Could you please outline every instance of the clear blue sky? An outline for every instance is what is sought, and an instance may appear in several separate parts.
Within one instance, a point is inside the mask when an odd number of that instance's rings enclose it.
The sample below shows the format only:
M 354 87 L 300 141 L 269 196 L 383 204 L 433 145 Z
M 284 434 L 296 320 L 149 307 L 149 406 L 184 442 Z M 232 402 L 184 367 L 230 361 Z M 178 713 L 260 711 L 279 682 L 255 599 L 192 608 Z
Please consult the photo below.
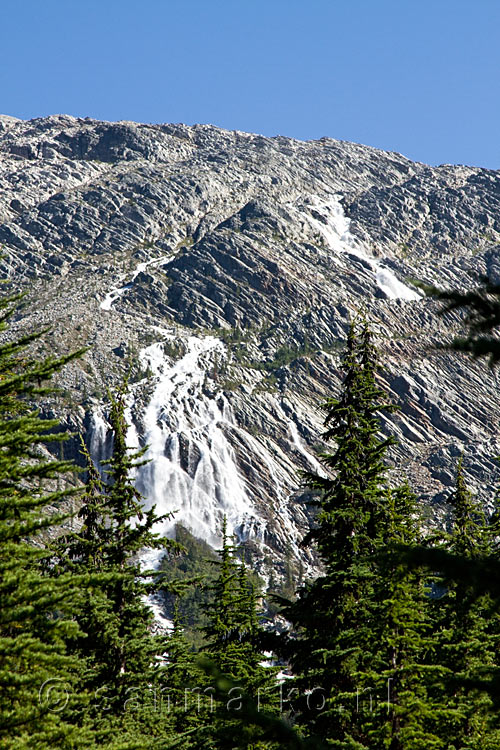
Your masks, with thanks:
M 126 119 L 144 122 L 210 123 L 231 129 L 308 139 L 328 136 L 401 152 L 410 158 L 434 164 L 458 162 L 500 169 L 500 0 L 240 0 L 2 0 L 0 12 L 0 112 L 27 119 L 59 112 L 110 120 Z

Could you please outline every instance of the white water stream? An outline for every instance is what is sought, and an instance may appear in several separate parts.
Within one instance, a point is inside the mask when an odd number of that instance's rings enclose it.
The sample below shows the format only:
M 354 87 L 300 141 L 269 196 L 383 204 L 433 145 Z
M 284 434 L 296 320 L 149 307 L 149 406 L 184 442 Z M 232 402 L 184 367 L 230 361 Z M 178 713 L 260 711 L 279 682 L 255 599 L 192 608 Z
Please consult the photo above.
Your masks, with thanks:
M 293 420 L 289 420 L 288 427 L 289 425 L 289 432 L 293 443 L 299 452 L 306 460 L 312 470 L 321 476 L 325 476 L 325 470 L 321 463 L 312 455 L 304 444 L 299 434 L 297 426 Z
M 155 259 L 143 262 L 137 265 L 129 281 L 124 285 L 113 289 L 107 293 L 100 305 L 100 309 L 107 311 L 111 310 L 113 303 L 133 286 L 134 282 L 138 275 L 146 270 L 149 266 L 154 267 L 165 265 L 172 261 L 175 256 L 173 254 Z M 124 274 L 119 277 L 119 282 L 123 281 L 128 274 Z
M 227 518 L 229 532 L 241 536 L 241 530 L 255 515 L 248 499 L 237 466 L 233 450 L 225 434 L 233 422 L 232 410 L 224 395 L 209 397 L 203 390 L 206 370 L 216 355 L 225 357 L 225 346 L 221 341 L 211 336 L 204 338 L 191 336 L 186 340 L 187 350 L 183 357 L 171 365 L 164 353 L 161 341 L 142 350 L 140 357 L 142 367 L 151 369 L 155 383 L 153 392 L 141 419 L 144 427 L 144 442 L 149 446 L 145 458 L 150 462 L 138 470 L 137 485 L 145 497 L 147 508 L 156 505 L 158 515 L 175 511 L 174 519 L 165 521 L 157 531 L 171 536 L 175 523 L 185 525 L 196 536 L 215 546 L 220 546 L 220 532 L 223 515 Z
M 107 451 L 107 440 L 109 433 L 110 427 L 100 411 L 94 411 L 92 414 L 90 428 L 89 432 L 90 440 L 88 448 L 90 455 L 94 462 L 96 467 L 102 475 L 101 461 L 109 458 L 109 451 Z
M 191 336 L 185 341 L 186 353 L 174 363 L 164 354 L 164 343 L 176 337 L 163 329 L 157 329 L 165 340 L 144 348 L 140 354 L 141 367 L 151 370 L 148 378 L 135 385 L 129 394 L 126 415 L 128 426 L 127 445 L 134 450 L 143 442 L 148 446 L 144 459 L 149 462 L 136 470 L 134 481 L 144 497 L 146 509 L 155 505 L 158 516 L 172 512 L 172 517 L 164 520 L 154 530 L 164 536 L 173 536 L 175 524 L 182 524 L 198 537 L 215 547 L 220 547 L 222 520 L 226 515 L 229 533 L 241 539 L 263 537 L 264 521 L 257 516 L 248 498 L 236 464 L 234 452 L 224 432 L 233 427 L 233 413 L 223 393 L 213 398 L 203 392 L 206 371 L 215 358 L 226 356 L 225 346 L 220 340 L 210 336 L 205 338 Z M 111 449 L 110 427 L 100 412 L 95 411 L 92 418 L 89 449 L 97 466 L 108 457 Z M 156 624 L 163 632 L 172 628 L 172 622 L 165 616 L 161 596 L 153 594 L 146 599 L 154 614 Z M 156 569 L 163 555 L 162 549 L 143 552 L 141 563 L 143 570 Z M 153 380 L 153 390 L 144 409 L 139 399 L 139 391 Z M 134 412 L 138 414 L 138 424 L 144 436 L 141 441 L 133 417 Z
M 145 385 L 146 381 L 136 385 L 129 395 L 126 417 L 129 427 L 127 441 L 130 448 L 138 448 L 140 443 L 147 444 L 146 465 L 138 468 L 134 478 L 148 508 L 155 505 L 158 515 L 173 513 L 172 518 L 164 521 L 155 530 L 163 535 L 172 535 L 176 524 L 183 524 L 196 536 L 216 547 L 220 546 L 220 534 L 223 516 L 227 517 L 228 531 L 241 539 L 263 535 L 262 526 L 264 522 L 256 515 L 248 498 L 236 464 L 234 452 L 224 432 L 233 426 L 234 419 L 230 405 L 222 393 L 212 398 L 202 391 L 206 372 L 215 357 L 226 357 L 224 343 L 211 336 L 203 338 L 192 336 L 187 338 L 185 355 L 173 364 L 164 352 L 162 340 L 145 348 L 139 353 L 142 369 L 149 369 L 154 384 L 153 391 L 143 412 L 137 415 L 136 400 L 138 385 Z M 126 273 L 119 278 L 119 285 L 108 292 L 99 308 L 110 312 L 114 302 L 132 287 L 137 276 L 149 267 L 157 268 L 172 261 L 174 254 L 139 263 L 126 284 Z M 92 417 L 89 449 L 97 465 L 110 454 L 109 426 L 98 410 Z M 155 566 L 161 557 L 161 551 L 144 555 L 143 564 L 147 567 Z M 175 338 L 172 332 L 156 327 L 165 342 Z M 137 427 L 141 428 L 143 439 L 139 439 Z
M 320 216 L 322 220 L 316 218 L 302 207 L 299 209 L 293 205 L 293 210 L 299 211 L 307 220 L 325 239 L 330 249 L 339 254 L 346 253 L 353 255 L 361 259 L 370 268 L 374 275 L 378 286 L 390 299 L 400 299 L 408 301 L 415 301 L 421 298 L 421 294 L 416 290 L 409 287 L 399 280 L 389 268 L 383 265 L 383 261 L 377 259 L 372 256 L 362 242 L 352 235 L 350 231 L 350 220 L 345 215 L 340 200 L 338 195 L 326 202 L 314 197 L 310 206 L 310 210 Z

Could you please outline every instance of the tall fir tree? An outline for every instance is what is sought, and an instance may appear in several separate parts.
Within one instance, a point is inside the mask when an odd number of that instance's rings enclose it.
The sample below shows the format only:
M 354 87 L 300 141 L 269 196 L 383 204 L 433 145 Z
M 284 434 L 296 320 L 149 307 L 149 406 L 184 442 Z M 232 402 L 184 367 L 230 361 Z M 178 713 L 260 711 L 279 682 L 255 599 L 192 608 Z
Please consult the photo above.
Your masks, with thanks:
M 41 418 L 32 403 L 52 392 L 48 380 L 76 355 L 38 360 L 30 356 L 29 347 L 40 339 L 42 333 L 9 340 L 6 328 L 19 298 L 11 297 L 0 300 L 0 330 L 4 337 L 0 347 L 0 699 L 0 746 L 8 750 L 46 750 L 92 746 L 92 735 L 79 728 L 75 718 L 85 705 L 85 700 L 76 688 L 82 664 L 79 659 L 67 653 L 66 640 L 77 636 L 78 628 L 73 619 L 75 608 L 75 581 L 68 575 L 49 580 L 40 570 L 47 556 L 43 541 L 66 516 L 57 509 L 72 490 L 57 490 L 58 479 L 72 475 L 74 467 L 70 462 L 52 459 L 44 447 L 47 443 L 65 439 L 65 433 L 54 434 L 59 422 Z
M 208 642 L 204 652 L 218 672 L 235 682 L 235 686 L 228 700 L 217 702 L 215 714 L 209 730 L 207 740 L 214 749 L 233 748 L 270 748 L 276 745 L 265 741 L 261 725 L 240 719 L 241 697 L 251 701 L 264 713 L 277 716 L 279 695 L 275 668 L 264 665 L 268 658 L 263 652 L 260 640 L 263 630 L 259 622 L 255 589 L 242 562 L 238 563 L 233 546 L 228 542 L 226 517 L 223 519 L 222 546 L 219 554 L 218 575 L 212 586 L 212 600 L 208 610 L 209 622 L 205 629 Z
M 365 645 L 370 655 L 370 668 L 358 673 L 359 692 L 363 697 L 359 720 L 363 730 L 363 741 L 367 748 L 387 748 L 391 750 L 433 750 L 442 747 L 440 721 L 442 706 L 442 696 L 433 696 L 431 687 L 442 674 L 442 668 L 434 663 L 433 651 L 435 640 L 429 609 L 430 584 L 422 569 L 409 570 L 400 561 L 400 551 L 402 547 L 410 548 L 422 542 L 422 530 L 416 497 L 406 483 L 388 490 L 385 499 L 387 516 L 381 525 L 377 542 L 378 552 L 374 559 L 374 587 L 368 609 L 371 613 L 370 624 L 370 641 Z
M 415 576 L 402 573 L 395 561 L 380 556 L 391 541 L 406 539 L 417 533 L 411 520 L 413 501 L 407 487 L 390 492 L 386 484 L 384 456 L 393 439 L 380 437 L 379 412 L 393 409 L 376 384 L 377 356 L 369 327 L 364 320 L 351 324 L 343 362 L 344 380 L 339 398 L 328 400 L 324 439 L 335 442 L 335 450 L 323 457 L 329 476 L 307 475 L 308 486 L 319 491 L 317 525 L 306 538 L 305 543 L 315 542 L 325 573 L 300 589 L 296 600 L 284 610 L 296 633 L 284 640 L 283 652 L 290 660 L 295 680 L 297 718 L 308 734 L 317 736 L 338 748 L 399 748 L 408 736 L 417 748 L 432 747 L 432 732 L 419 731 L 417 720 L 410 728 L 402 719 L 407 704 L 421 700 L 411 674 L 419 658 L 418 651 L 424 628 L 422 610 L 423 587 Z
M 368 620 L 366 605 L 373 590 L 373 575 L 366 560 L 375 550 L 374 541 L 381 496 L 385 493 L 383 455 L 390 441 L 378 439 L 379 424 L 375 414 L 386 405 L 375 383 L 375 365 L 370 333 L 366 325 L 353 323 L 350 327 L 342 366 L 344 377 L 340 398 L 327 401 L 324 440 L 336 442 L 336 450 L 322 457 L 329 476 L 307 475 L 308 486 L 319 491 L 317 525 L 304 540 L 305 544 L 315 543 L 325 570 L 324 574 L 299 590 L 297 600 L 284 611 L 297 634 L 287 642 L 292 669 L 296 677 L 297 705 L 302 723 L 307 725 L 308 731 L 330 740 L 343 738 L 355 721 L 356 703 L 356 673 L 361 669 L 364 658 L 364 643 L 367 639 L 366 626 Z
M 210 735 L 208 728 L 212 721 L 213 693 L 207 686 L 206 675 L 197 663 L 197 655 L 185 636 L 177 605 L 174 610 L 173 628 L 167 640 L 165 672 L 162 677 L 162 710 L 167 712 L 170 723 L 182 750 L 189 748 L 197 748 L 205 745 L 205 739 Z
M 440 726 L 443 741 L 453 737 L 453 747 L 459 750 L 492 750 L 500 744 L 500 734 L 495 727 L 493 703 L 485 690 L 478 689 L 477 684 L 497 671 L 497 659 L 500 642 L 500 620 L 489 594 L 477 595 L 470 582 L 461 580 L 451 581 L 443 581 L 444 595 L 433 602 L 435 642 L 435 659 L 443 668 L 443 677 L 436 687 L 441 691 L 445 707 L 442 712 Z M 466 484 L 462 456 L 458 462 L 455 489 L 450 498 L 451 520 L 449 533 L 444 535 L 443 546 L 450 553 L 473 563 L 489 551 L 492 525 L 488 526 L 484 512 L 476 502 Z
M 113 434 L 113 452 L 108 462 L 105 481 L 101 479 L 88 454 L 88 479 L 80 513 L 82 528 L 57 540 L 54 549 L 57 564 L 53 567 L 56 572 L 67 570 L 88 576 L 80 594 L 80 607 L 76 617 L 83 633 L 76 643 L 75 652 L 87 664 L 82 686 L 92 694 L 88 715 L 102 742 L 109 742 L 119 729 L 125 747 L 145 747 L 150 737 L 172 738 L 170 717 L 163 714 L 159 722 L 151 707 L 159 705 L 166 671 L 161 657 L 167 647 L 167 638 L 151 634 L 153 616 L 146 597 L 163 584 L 155 571 L 143 571 L 139 557 L 145 550 L 158 549 L 174 550 L 177 543 L 161 537 L 154 531 L 154 525 L 168 516 L 157 516 L 154 507 L 144 511 L 141 495 L 135 487 L 132 477 L 134 470 L 143 463 L 144 449 L 136 451 L 127 447 L 126 390 L 125 386 L 112 396 L 109 419 Z

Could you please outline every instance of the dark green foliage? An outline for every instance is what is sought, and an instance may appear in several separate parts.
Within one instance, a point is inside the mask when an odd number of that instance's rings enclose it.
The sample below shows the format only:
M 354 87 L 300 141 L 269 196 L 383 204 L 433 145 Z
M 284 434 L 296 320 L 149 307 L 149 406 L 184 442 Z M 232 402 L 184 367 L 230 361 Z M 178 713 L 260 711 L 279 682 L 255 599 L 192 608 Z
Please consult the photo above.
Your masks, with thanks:
M 172 619 L 175 610 L 184 635 L 190 644 L 199 649 L 207 643 L 202 631 L 208 625 L 208 608 L 213 596 L 212 591 L 218 572 L 214 562 L 218 560 L 218 555 L 211 546 L 202 540 L 197 538 L 181 525 L 176 525 L 176 540 L 183 550 L 177 554 L 164 556 L 159 569 L 166 572 L 170 578 L 176 581 L 178 593 L 166 593 L 165 604 L 167 615 Z M 258 575 L 246 568 L 245 573 L 248 583 L 258 587 L 261 583 Z M 240 547 L 234 552 L 239 557 L 243 551 Z
M 335 557 L 335 565 L 341 567 L 343 561 L 338 558 L 339 551 L 349 565 L 355 553 L 373 551 L 378 517 L 381 511 L 380 494 L 383 490 L 385 470 L 383 459 L 387 448 L 395 441 L 391 438 L 379 439 L 378 434 L 380 429 L 378 415 L 382 410 L 392 411 L 396 408 L 386 402 L 383 392 L 376 386 L 375 377 L 377 366 L 371 332 L 364 322 L 350 327 L 342 368 L 345 374 L 340 399 L 331 399 L 324 405 L 328 415 L 325 420 L 326 431 L 322 436 L 325 441 L 336 441 L 336 451 L 322 456 L 324 465 L 335 477 L 305 474 L 309 487 L 320 491 L 321 495 L 317 526 L 306 538 L 305 543 L 315 542 L 325 564 L 330 564 Z
M 174 614 L 174 628 L 166 642 L 166 658 L 161 677 L 161 690 L 162 716 L 156 718 L 171 725 L 172 736 L 180 739 L 182 748 L 202 747 L 209 732 L 207 728 L 212 722 L 211 707 L 212 703 L 211 690 L 206 690 L 207 682 L 205 673 L 199 668 L 195 651 L 185 636 L 176 607 Z
M 290 726 L 288 721 L 274 712 L 263 711 L 259 702 L 250 696 L 242 689 L 240 684 L 218 670 L 212 661 L 202 658 L 198 661 L 201 668 L 210 679 L 214 698 L 220 704 L 227 706 L 231 701 L 238 706 L 238 721 L 234 726 L 233 740 L 230 736 L 228 747 L 236 749 L 240 747 L 249 750 L 264 750 L 268 748 L 285 748 L 289 750 L 325 750 L 325 745 L 318 739 L 305 738 Z M 208 738 L 203 746 L 215 750 L 227 746 L 216 739 L 217 744 L 213 744 L 213 739 Z M 249 728 L 254 736 L 247 735 Z
M 206 612 L 211 595 L 210 588 L 216 578 L 217 572 L 212 562 L 218 559 L 217 553 L 204 541 L 196 538 L 184 527 L 176 525 L 176 539 L 183 549 L 180 554 L 172 556 L 166 555 L 159 568 L 180 584 L 188 584 L 178 595 L 172 594 L 166 596 L 166 610 L 169 617 L 173 617 L 175 608 L 177 612 L 177 619 L 182 625 L 184 635 L 191 644 L 200 648 L 205 642 L 201 631 L 207 625 L 208 617 Z
M 275 679 L 276 670 L 262 665 L 266 659 L 259 642 L 263 631 L 258 619 L 255 587 L 249 580 L 243 563 L 238 563 L 234 555 L 234 549 L 229 543 L 226 531 L 226 520 L 224 519 L 222 548 L 217 566 L 218 573 L 211 588 L 212 598 L 208 608 L 208 624 L 205 629 L 207 644 L 204 651 L 212 670 L 234 682 L 236 686 L 232 701 L 217 701 L 213 722 L 210 731 L 215 748 L 273 747 L 275 745 L 261 744 L 263 738 L 261 725 L 257 722 L 243 723 L 239 712 L 243 696 L 265 714 L 276 713 L 279 699 L 278 686 Z M 216 689 L 216 684 L 209 684 Z
M 247 679 L 251 671 L 255 670 L 259 662 L 264 658 L 260 653 L 256 653 L 252 637 L 258 629 L 258 625 L 255 607 L 255 596 L 252 584 L 248 580 L 244 566 L 237 561 L 234 554 L 234 548 L 229 542 L 226 531 L 226 522 L 224 518 L 222 548 L 219 553 L 220 560 L 216 562 L 217 574 L 210 588 L 210 600 L 207 609 L 208 624 L 204 629 L 207 640 L 205 651 L 212 659 L 220 670 L 235 679 Z
M 439 595 L 429 598 L 428 607 L 432 628 L 429 653 L 433 667 L 428 684 L 428 700 L 433 706 L 434 716 L 439 717 L 436 730 L 442 744 L 437 747 L 466 748 L 470 750 L 492 750 L 500 745 L 500 736 L 496 714 L 496 703 L 500 696 L 500 675 L 498 667 L 498 658 L 500 642 L 500 620 L 498 602 L 500 591 L 496 583 L 498 566 L 495 556 L 487 553 L 496 537 L 495 522 L 487 524 L 484 513 L 474 500 L 465 483 L 462 462 L 460 458 L 455 490 L 450 499 L 452 513 L 450 530 L 430 548 L 422 546 L 395 547 L 391 554 L 405 567 L 415 568 L 426 566 L 432 571 Z
M 320 491 L 317 525 L 306 538 L 305 543 L 316 543 L 326 573 L 301 589 L 297 599 L 285 612 L 297 631 L 297 636 L 287 644 L 300 695 L 301 722 L 324 739 L 341 739 L 353 724 L 356 689 L 356 674 L 362 667 L 367 615 L 366 606 L 373 593 L 374 578 L 366 559 L 374 552 L 376 524 L 381 498 L 384 493 L 382 459 L 387 443 L 378 439 L 377 411 L 385 404 L 375 386 L 370 334 L 367 327 L 352 324 L 343 363 L 344 383 L 340 399 L 331 399 L 326 405 L 327 411 L 325 440 L 335 440 L 336 450 L 323 458 L 330 473 L 324 476 L 307 474 L 308 486 Z M 318 702 L 306 697 L 307 691 L 316 688 L 326 704 L 318 711 Z
M 473 560 L 465 558 L 464 556 L 451 553 L 442 547 L 429 547 L 425 545 L 416 545 L 411 547 L 397 546 L 396 549 L 402 562 L 409 566 L 414 567 L 424 566 L 432 571 L 439 571 L 445 581 L 450 582 L 459 579 L 471 586 L 471 596 L 478 597 L 485 593 L 490 593 L 495 600 L 500 600 L 500 579 L 498 575 L 498 561 L 495 554 L 485 554 L 476 556 Z
M 468 328 L 468 335 L 464 338 L 455 338 L 451 346 L 456 350 L 469 353 L 476 357 L 488 356 L 490 366 L 497 364 L 500 359 L 500 339 L 492 333 L 500 324 L 500 285 L 492 282 L 487 278 L 483 278 L 480 286 L 473 290 L 466 292 L 461 292 L 454 290 L 442 290 L 430 285 L 418 284 L 427 294 L 445 303 L 441 314 L 462 309 L 466 310 L 466 324 Z
M 0 698 L 0 747 L 15 750 L 90 747 L 90 736 L 77 728 L 73 720 L 85 703 L 84 697 L 72 689 L 82 666 L 79 660 L 67 655 L 65 643 L 79 632 L 72 616 L 75 606 L 75 582 L 67 575 L 54 580 L 41 575 L 40 566 L 47 557 L 39 537 L 63 519 L 63 514 L 47 511 L 59 506 L 70 492 L 55 489 L 57 479 L 74 470 L 69 462 L 53 460 L 42 447 L 53 440 L 63 440 L 65 435 L 48 434 L 58 426 L 57 421 L 42 420 L 31 405 L 31 400 L 51 392 L 44 382 L 75 356 L 71 355 L 58 360 L 49 358 L 39 362 L 31 359 L 26 348 L 40 337 L 33 335 L 0 344 Z M 5 332 L 16 298 L 0 300 L 0 331 Z
M 326 573 L 299 590 L 297 600 L 284 611 L 296 630 L 296 636 L 284 640 L 283 653 L 289 656 L 296 679 L 298 719 L 308 733 L 320 737 L 335 747 L 356 748 L 411 747 L 417 748 L 438 747 L 423 722 L 425 690 L 421 679 L 425 668 L 420 663 L 425 628 L 423 587 L 416 573 L 409 574 L 391 555 L 382 562 L 379 553 L 395 542 L 411 544 L 419 537 L 418 525 L 412 520 L 415 500 L 406 486 L 390 492 L 386 484 L 384 455 L 392 439 L 380 437 L 379 412 L 392 409 L 376 384 L 377 361 L 370 331 L 365 321 L 351 325 L 343 363 L 344 379 L 340 398 L 328 400 L 325 439 L 335 443 L 334 451 L 323 456 L 328 475 L 306 475 L 309 487 L 319 491 L 317 525 L 306 538 L 305 543 L 316 543 Z
M 477 748 L 498 746 L 500 735 L 491 726 L 491 699 L 484 693 L 466 685 L 495 670 L 495 659 L 500 643 L 499 618 L 492 613 L 491 600 L 488 595 L 477 596 L 468 581 L 458 579 L 447 584 L 446 594 L 435 603 L 435 651 L 437 661 L 446 668 L 445 685 L 447 696 L 446 709 L 442 716 L 443 736 L 453 736 L 456 745 Z M 487 541 L 487 529 L 484 514 L 478 507 L 466 485 L 463 470 L 462 457 L 458 463 L 455 490 L 450 499 L 452 510 L 452 520 L 451 529 L 445 540 L 445 546 L 452 553 L 472 561 L 479 558 L 486 550 Z
M 449 500 L 452 510 L 452 526 L 449 541 L 450 552 L 473 558 L 485 550 L 487 542 L 487 524 L 484 512 L 476 503 L 466 484 L 463 469 L 463 456 L 458 461 L 456 476 L 456 484 L 455 489 Z
M 415 496 L 405 484 L 386 493 L 387 517 L 381 525 L 377 546 L 378 552 L 375 558 L 375 581 L 371 606 L 371 622 L 367 647 L 371 652 L 370 668 L 357 676 L 362 686 L 377 698 L 373 709 L 362 718 L 367 747 L 401 750 L 408 747 L 423 750 L 441 747 L 439 719 L 441 708 L 441 696 L 432 695 L 431 685 L 442 675 L 442 668 L 429 657 L 433 649 L 433 624 L 429 610 L 429 589 L 420 569 L 409 570 L 402 564 L 395 549 L 399 543 L 408 547 L 418 543 L 422 537 Z
M 458 747 L 477 748 L 495 748 L 500 744 L 495 714 L 498 710 L 500 691 L 499 661 L 500 601 L 498 543 L 499 536 L 498 504 L 487 526 L 483 514 L 473 502 L 464 482 L 461 462 L 457 476 L 457 486 L 452 501 L 454 509 L 452 530 L 445 543 L 433 549 L 418 547 L 411 550 L 400 550 L 400 559 L 410 565 L 425 565 L 433 571 L 440 570 L 447 585 L 447 592 L 440 607 L 442 633 L 440 658 L 451 670 L 444 689 L 451 698 L 449 705 L 450 711 L 443 725 Z M 466 337 L 454 338 L 451 348 L 471 354 L 475 357 L 488 357 L 490 367 L 495 366 L 500 359 L 500 344 L 497 331 L 500 321 L 500 286 L 483 277 L 480 287 L 464 293 L 454 290 L 444 290 L 422 285 L 426 293 L 445 303 L 440 313 L 465 310 Z

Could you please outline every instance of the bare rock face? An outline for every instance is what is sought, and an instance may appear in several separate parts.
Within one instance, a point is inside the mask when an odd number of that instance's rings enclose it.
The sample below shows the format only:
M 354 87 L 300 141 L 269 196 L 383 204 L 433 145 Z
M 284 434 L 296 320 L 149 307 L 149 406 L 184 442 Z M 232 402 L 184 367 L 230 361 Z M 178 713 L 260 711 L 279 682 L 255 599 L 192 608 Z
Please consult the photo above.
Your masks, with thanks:
M 15 323 L 19 330 L 50 328 L 45 345 L 57 353 L 88 345 L 88 353 L 59 377 L 63 395 L 46 407 L 83 429 L 97 459 L 102 458 L 110 443 L 106 423 L 106 390 L 131 372 L 130 398 L 131 442 L 149 443 L 150 466 L 139 472 L 138 482 L 149 503 L 153 502 L 214 544 L 224 513 L 264 573 L 289 555 L 314 568 L 314 558 L 297 547 L 311 520 L 306 491 L 300 485 L 297 469 L 319 469 L 322 425 L 321 403 L 340 388 L 339 356 L 350 318 L 362 308 L 372 322 L 382 354 L 381 383 L 401 410 L 383 420 L 383 429 L 400 440 L 391 455 L 393 482 L 406 475 L 432 517 L 442 514 L 452 484 L 457 457 L 463 450 L 468 477 L 485 504 L 490 502 L 496 481 L 494 458 L 499 452 L 496 418 L 500 399 L 495 376 L 484 365 L 436 348 L 460 329 L 460 316 L 438 318 L 435 303 L 420 296 L 409 280 L 416 278 L 448 287 L 468 288 L 481 273 L 500 279 L 500 172 L 461 166 L 428 167 L 395 154 L 332 139 L 304 142 L 282 137 L 271 138 L 203 126 L 109 123 L 58 116 L 26 121 L 0 117 L 0 268 L 2 276 L 28 293 L 27 304 Z

